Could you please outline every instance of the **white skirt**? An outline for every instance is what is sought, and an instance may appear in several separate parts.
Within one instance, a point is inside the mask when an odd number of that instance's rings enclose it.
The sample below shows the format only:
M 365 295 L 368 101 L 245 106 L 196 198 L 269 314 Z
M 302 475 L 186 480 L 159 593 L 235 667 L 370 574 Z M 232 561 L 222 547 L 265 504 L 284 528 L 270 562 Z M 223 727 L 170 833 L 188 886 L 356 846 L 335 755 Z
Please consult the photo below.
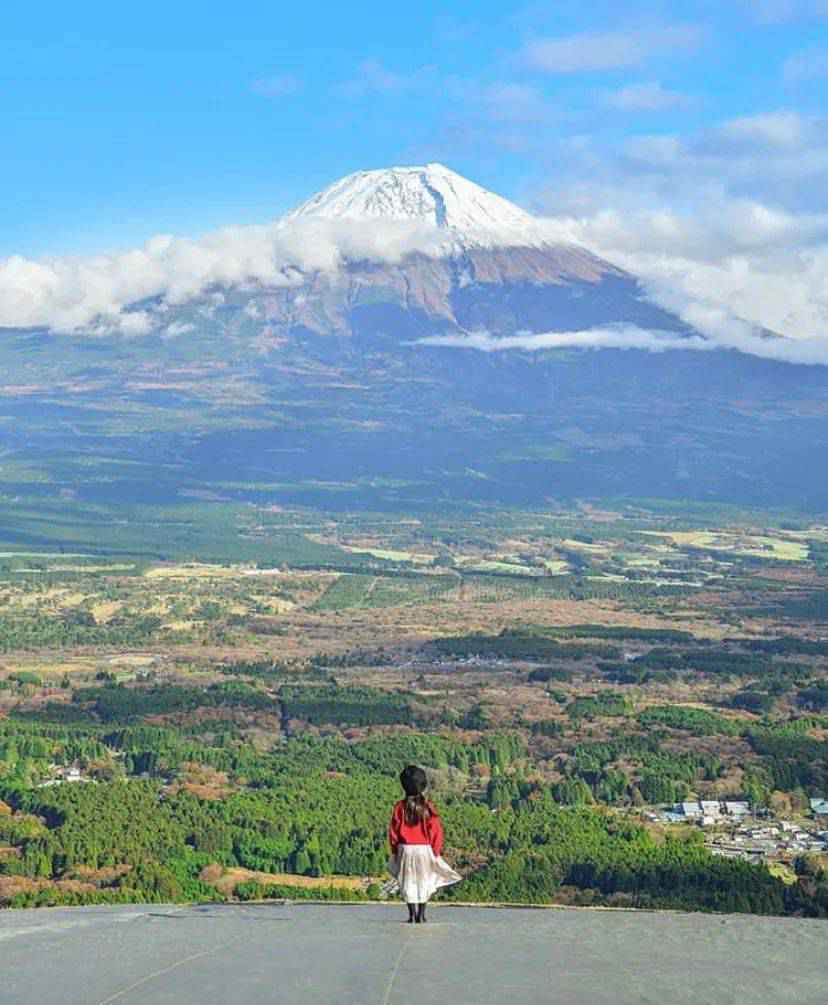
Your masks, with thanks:
M 396 856 L 392 856 L 389 861 L 389 871 L 398 884 L 401 899 L 407 903 L 426 903 L 437 889 L 459 882 L 462 878 L 441 856 L 436 856 L 431 846 L 426 844 L 400 844 Z

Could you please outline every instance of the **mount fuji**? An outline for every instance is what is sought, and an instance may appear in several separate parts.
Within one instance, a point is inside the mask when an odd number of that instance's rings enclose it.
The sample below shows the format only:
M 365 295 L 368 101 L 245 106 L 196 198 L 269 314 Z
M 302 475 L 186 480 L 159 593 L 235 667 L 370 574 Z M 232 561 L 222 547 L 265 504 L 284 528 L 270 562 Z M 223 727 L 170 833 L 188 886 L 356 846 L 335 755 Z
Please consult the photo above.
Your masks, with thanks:
M 575 331 L 603 324 L 631 324 L 675 332 L 689 331 L 676 317 L 647 302 L 636 279 L 583 248 L 557 239 L 549 225 L 508 201 L 439 164 L 355 172 L 318 193 L 285 217 L 281 226 L 309 231 L 329 225 L 341 232 L 387 231 L 397 242 L 398 255 L 390 262 L 348 253 L 347 242 L 337 267 L 306 274 L 300 285 L 270 293 L 261 315 L 280 328 L 302 327 L 317 334 L 358 335 L 401 339 L 477 331 L 506 336 L 520 332 Z
M 206 248 L 207 269 L 192 281 L 131 303 L 124 316 L 138 318 L 130 335 L 103 327 L 91 334 L 5 329 L 0 340 L 2 447 L 18 469 L 49 473 L 40 484 L 91 501 L 221 499 L 341 509 L 414 510 L 488 504 L 548 505 L 555 500 L 660 497 L 828 510 L 828 472 L 816 459 L 828 454 L 828 367 L 787 364 L 718 347 L 647 298 L 636 277 L 556 234 L 551 225 L 439 164 L 358 172 L 342 179 L 253 236 L 228 266 L 214 245 Z M 645 331 L 646 349 L 625 341 L 580 347 L 577 339 L 555 343 L 554 334 L 590 332 Z M 33 480 L 1 489 L 30 495 Z M 191 270 L 193 246 L 185 246 L 184 266 Z

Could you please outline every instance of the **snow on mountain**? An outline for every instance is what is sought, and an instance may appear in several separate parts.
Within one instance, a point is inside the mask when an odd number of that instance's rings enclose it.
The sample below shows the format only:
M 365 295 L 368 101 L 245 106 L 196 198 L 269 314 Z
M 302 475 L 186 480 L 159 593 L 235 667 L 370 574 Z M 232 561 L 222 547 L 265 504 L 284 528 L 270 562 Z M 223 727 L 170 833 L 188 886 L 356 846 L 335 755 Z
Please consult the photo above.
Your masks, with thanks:
M 401 167 L 356 172 L 341 179 L 311 198 L 289 214 L 285 221 L 313 219 L 367 221 L 377 220 L 404 221 L 436 227 L 445 232 L 448 242 L 468 247 L 519 246 L 537 247 L 553 243 L 542 222 L 509 201 L 485 189 L 437 162 L 423 166 Z
M 320 333 L 421 335 L 481 328 L 498 334 L 553 329 L 564 316 L 567 324 L 585 318 L 606 322 L 615 320 L 613 304 L 620 299 L 626 303 L 619 320 L 629 321 L 638 316 L 638 288 L 631 277 L 571 241 L 563 240 L 542 220 L 438 163 L 360 171 L 336 181 L 278 221 L 286 234 L 307 232 L 309 244 L 321 233 L 335 234 L 338 252 L 333 268 L 300 270 L 304 281 L 270 290 L 260 316 L 285 331 L 303 329 Z M 365 254 L 366 237 L 379 248 L 394 241 L 395 255 Z M 600 309 L 587 306 L 600 286 Z

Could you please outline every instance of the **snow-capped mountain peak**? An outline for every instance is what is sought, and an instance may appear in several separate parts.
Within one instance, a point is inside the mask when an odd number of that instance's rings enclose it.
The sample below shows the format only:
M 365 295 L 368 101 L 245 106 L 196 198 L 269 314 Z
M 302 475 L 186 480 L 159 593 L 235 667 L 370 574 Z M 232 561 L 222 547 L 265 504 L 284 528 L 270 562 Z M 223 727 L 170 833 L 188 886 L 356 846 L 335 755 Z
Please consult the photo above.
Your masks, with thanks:
M 308 200 L 288 215 L 287 220 L 310 220 L 314 219 L 368 221 L 379 219 L 410 222 L 433 226 L 450 232 L 452 237 L 478 244 L 502 243 L 535 245 L 543 241 L 539 221 L 516 205 L 472 182 L 441 164 L 433 163 L 424 166 L 400 167 L 356 172 L 341 179 Z

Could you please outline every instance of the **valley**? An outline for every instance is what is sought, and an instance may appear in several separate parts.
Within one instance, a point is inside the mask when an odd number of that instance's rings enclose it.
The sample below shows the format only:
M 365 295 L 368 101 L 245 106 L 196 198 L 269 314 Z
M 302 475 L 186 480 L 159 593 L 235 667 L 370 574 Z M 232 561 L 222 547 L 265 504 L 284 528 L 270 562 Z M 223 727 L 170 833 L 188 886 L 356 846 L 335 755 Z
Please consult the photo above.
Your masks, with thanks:
M 449 826 L 451 856 L 467 877 L 455 895 L 465 900 L 652 906 L 823 914 L 828 893 L 817 877 L 825 856 L 812 803 L 828 790 L 828 583 L 826 523 L 789 514 L 604 503 L 552 510 L 479 509 L 473 516 L 329 513 L 204 503 L 189 512 L 135 507 L 115 553 L 103 532 L 94 553 L 75 545 L 89 530 L 67 518 L 59 551 L 3 544 L 0 566 L 0 895 L 14 906 L 130 900 L 289 897 L 375 898 L 384 896 L 383 828 L 399 765 L 414 757 L 431 766 L 433 790 Z M 755 823 L 741 836 L 725 818 L 705 827 L 672 811 L 691 800 L 747 803 Z M 780 822 L 808 839 L 770 841 Z

